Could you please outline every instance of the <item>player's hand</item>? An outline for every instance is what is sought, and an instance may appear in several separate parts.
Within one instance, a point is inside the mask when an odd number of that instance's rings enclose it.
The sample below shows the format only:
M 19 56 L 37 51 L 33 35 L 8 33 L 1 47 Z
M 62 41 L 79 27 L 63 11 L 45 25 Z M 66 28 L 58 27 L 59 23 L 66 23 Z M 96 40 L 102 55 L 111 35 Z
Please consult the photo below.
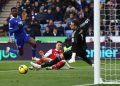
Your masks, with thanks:
M 44 56 L 44 53 L 41 49 L 39 52 L 39 55 Z

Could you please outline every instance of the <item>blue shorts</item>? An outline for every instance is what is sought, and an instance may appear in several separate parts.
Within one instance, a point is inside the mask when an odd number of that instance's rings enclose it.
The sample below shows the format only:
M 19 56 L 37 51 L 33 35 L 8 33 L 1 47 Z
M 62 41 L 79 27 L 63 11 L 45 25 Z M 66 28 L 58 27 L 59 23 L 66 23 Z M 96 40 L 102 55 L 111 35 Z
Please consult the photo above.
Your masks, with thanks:
M 30 36 L 28 35 L 26 36 L 17 38 L 16 41 L 17 47 L 19 48 L 23 48 L 24 44 L 25 43 L 29 42 L 30 38 Z

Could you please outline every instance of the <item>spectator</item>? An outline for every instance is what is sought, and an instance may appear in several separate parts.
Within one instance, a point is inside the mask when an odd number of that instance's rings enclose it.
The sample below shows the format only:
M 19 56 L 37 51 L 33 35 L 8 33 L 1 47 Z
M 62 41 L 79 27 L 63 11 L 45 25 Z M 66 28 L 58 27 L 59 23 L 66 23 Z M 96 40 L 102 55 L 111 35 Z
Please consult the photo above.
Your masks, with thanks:
M 52 33 L 54 28 L 56 27 L 54 24 L 53 20 L 49 20 L 48 22 L 48 26 L 46 26 L 50 28 L 50 32 Z
M 52 32 L 51 34 L 50 29 L 51 28 L 47 27 L 45 29 L 45 33 L 44 31 L 43 36 L 52 36 Z
M 0 12 L 1 12 L 3 7 L 8 0 L 0 0 Z
M 47 21 L 52 20 L 54 20 L 54 16 L 52 12 L 52 9 L 49 8 L 47 12 L 46 17 Z
M 115 36 L 119 36 L 120 35 L 120 31 L 118 27 L 116 27 L 115 32 Z
M 58 31 L 58 33 L 60 36 L 64 36 L 64 28 L 61 23 L 58 23 L 57 27 Z
M 111 38 L 107 36 L 106 35 L 104 42 L 113 42 Z
M 46 18 L 47 14 L 45 10 L 43 11 L 45 12 L 40 11 L 37 15 L 35 15 L 36 20 L 40 22 L 42 24 L 46 24 L 47 22 L 46 23 Z
M 35 1 L 34 6 L 35 4 L 34 9 L 35 13 L 38 13 L 40 8 L 38 1 Z
M 63 13 L 60 7 L 57 6 L 55 12 L 54 16 L 55 14 L 55 21 L 61 21 L 62 23 L 63 19 Z
M 75 19 L 75 15 L 72 13 L 70 13 L 69 16 L 69 18 L 65 19 L 65 24 L 66 22 L 68 29 L 69 27 L 69 26 L 72 20 L 73 21 Z
M 63 3 L 61 0 L 55 0 L 54 5 L 57 7 L 62 7 Z
M 93 43 L 94 42 L 92 37 L 91 39 L 90 37 L 89 42 L 89 43 Z
M 18 10 L 18 15 L 21 16 L 23 10 L 22 3 L 20 0 L 18 2 L 17 0 L 16 6 Z
M 40 26 L 36 20 L 32 21 L 31 20 L 31 24 L 27 27 L 27 32 L 31 37 L 35 39 L 36 36 L 41 36 Z
M 86 6 L 88 6 L 88 5 L 86 1 L 87 0 L 81 0 L 81 6 L 83 10 Z
M 30 15 L 32 7 L 29 0 L 26 0 L 25 4 L 23 5 L 23 9 L 26 9 L 28 15 Z
M 41 36 L 40 27 L 39 23 L 35 20 L 31 22 L 31 26 L 32 34 L 36 35 L 34 36 L 36 37 L 37 36 Z
M 80 19 L 80 22 L 82 22 L 85 20 L 83 19 L 89 18 L 90 20 L 91 32 L 93 29 L 92 30 L 93 26 L 93 16 L 90 15 L 93 15 L 93 4 L 92 0 L 17 0 L 17 4 L 16 5 L 18 9 L 19 13 L 19 15 L 23 17 L 23 21 L 26 21 L 26 26 L 29 26 L 30 21 L 36 21 L 36 20 L 41 24 L 46 24 L 44 25 L 48 24 L 47 27 L 49 27 L 50 31 L 50 33 L 52 33 L 54 28 L 56 28 L 57 25 L 58 34 L 61 36 L 64 36 L 65 35 L 64 32 L 64 28 L 63 28 L 61 24 L 63 24 L 66 25 L 67 23 L 67 26 L 65 30 L 69 30 L 70 29 L 69 26 L 70 22 L 74 19 Z M 105 2 L 109 3 L 108 4 L 114 1 L 110 0 Z M 26 16 L 25 10 L 23 9 L 26 9 L 27 14 Z M 109 30 L 109 26 L 108 29 L 106 30 Z M 23 10 L 23 14 L 22 12 Z M 109 13 L 105 13 L 107 14 Z M 107 16 L 109 15 L 105 15 Z M 54 24 L 55 22 L 55 26 Z M 62 23 L 60 24 L 58 23 Z M 46 27 L 45 25 L 44 27 Z M 27 19 L 26 17 L 27 16 Z M 89 29 L 89 26 L 88 27 Z M 88 36 L 88 33 L 87 34 Z
M 87 35 L 90 36 L 94 36 L 93 29 L 90 27 L 89 26 L 88 33 Z
M 51 8 L 53 4 L 53 1 L 52 0 L 48 0 L 46 1 L 47 3 L 48 8 Z
M 52 36 L 60 36 L 56 27 L 55 29 L 54 27 L 53 31 Z
M 37 20 L 36 17 L 34 10 L 31 10 L 31 14 L 29 16 L 29 20 L 33 21 L 36 20 Z

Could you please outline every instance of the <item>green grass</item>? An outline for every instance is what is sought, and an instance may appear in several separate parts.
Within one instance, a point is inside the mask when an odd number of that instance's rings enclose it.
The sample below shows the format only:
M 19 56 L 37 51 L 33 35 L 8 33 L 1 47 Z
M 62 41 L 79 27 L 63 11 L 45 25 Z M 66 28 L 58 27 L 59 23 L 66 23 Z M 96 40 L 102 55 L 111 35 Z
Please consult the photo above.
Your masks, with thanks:
M 18 71 L 18 69 L 19 65 L 24 64 L 28 66 L 30 66 L 29 63 L 29 61 L 1 61 L 0 64 L 0 86 L 70 86 L 86 84 L 93 84 L 93 68 L 87 64 L 82 61 L 78 61 L 75 63 L 71 64 L 71 65 L 76 68 L 75 69 L 67 70 L 69 69 L 64 69 L 64 68 L 60 70 L 47 70 L 43 69 L 38 71 L 34 70 L 29 70 L 27 74 L 20 74 Z M 110 86 L 108 85 L 96 85 L 99 86 Z M 116 86 L 118 85 L 113 85 Z

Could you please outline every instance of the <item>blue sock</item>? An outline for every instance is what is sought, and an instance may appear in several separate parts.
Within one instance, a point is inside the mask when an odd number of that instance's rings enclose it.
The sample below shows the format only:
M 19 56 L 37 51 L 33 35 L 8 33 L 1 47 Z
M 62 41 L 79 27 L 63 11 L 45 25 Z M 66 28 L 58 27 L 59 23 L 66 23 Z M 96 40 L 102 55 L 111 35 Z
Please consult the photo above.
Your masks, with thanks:
M 36 57 L 36 48 L 32 48 L 32 57 Z
M 8 51 L 15 54 L 19 54 L 18 53 L 17 51 L 19 50 L 11 49 Z

